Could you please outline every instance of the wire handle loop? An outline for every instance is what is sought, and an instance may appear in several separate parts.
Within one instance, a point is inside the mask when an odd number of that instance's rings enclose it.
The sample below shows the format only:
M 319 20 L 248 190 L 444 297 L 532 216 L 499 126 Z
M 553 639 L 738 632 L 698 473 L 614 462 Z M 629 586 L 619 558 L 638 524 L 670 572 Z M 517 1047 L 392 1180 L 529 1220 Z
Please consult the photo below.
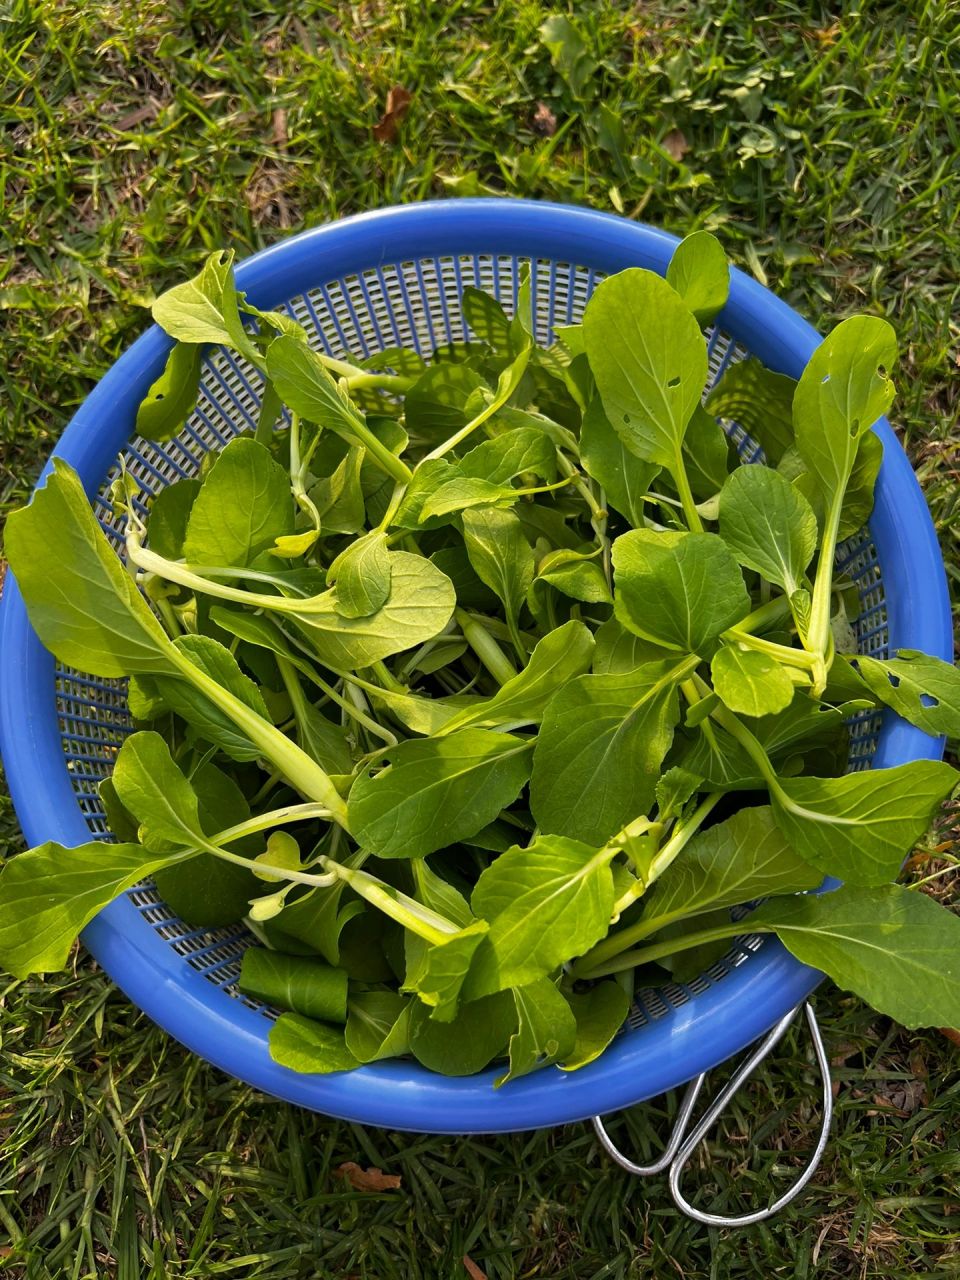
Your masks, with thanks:
M 810 1181 L 820 1162 L 828 1140 L 833 1108 L 829 1063 L 816 1015 L 809 1001 L 782 1017 L 738 1068 L 733 1076 L 688 1135 L 684 1136 L 706 1074 L 695 1077 L 687 1087 L 673 1131 L 662 1156 L 649 1166 L 637 1165 L 626 1157 L 611 1140 L 599 1116 L 593 1117 L 593 1124 L 602 1145 L 611 1158 L 626 1171 L 637 1176 L 650 1176 L 668 1169 L 668 1183 L 671 1195 L 678 1208 L 692 1220 L 704 1225 L 724 1227 L 749 1226 L 772 1217 L 793 1200 Z M 816 1146 L 801 1174 L 787 1191 L 766 1208 L 738 1216 L 726 1216 L 707 1213 L 694 1207 L 680 1192 L 680 1180 L 690 1156 L 734 1096 L 783 1037 L 802 1006 L 812 1039 L 823 1088 L 822 1098 L 823 1118 Z

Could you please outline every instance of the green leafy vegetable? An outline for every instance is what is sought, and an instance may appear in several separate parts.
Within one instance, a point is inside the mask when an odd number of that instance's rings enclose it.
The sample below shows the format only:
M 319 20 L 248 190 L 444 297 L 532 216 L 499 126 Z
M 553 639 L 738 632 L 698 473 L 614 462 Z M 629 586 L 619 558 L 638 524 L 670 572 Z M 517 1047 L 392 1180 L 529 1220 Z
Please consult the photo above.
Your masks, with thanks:
M 729 269 L 723 248 L 715 236 L 705 231 L 698 231 L 684 238 L 675 250 L 667 270 L 666 279 L 687 305 L 701 325 L 711 322 L 726 303 L 729 290 Z
M 779 586 L 790 596 L 802 585 L 804 574 L 817 548 L 818 534 L 816 517 L 801 493 L 776 471 L 764 466 L 740 467 L 728 478 L 720 495 L 719 514 L 719 532 L 739 563 L 761 574 L 766 580 Z
M 382 858 L 419 858 L 481 830 L 515 799 L 529 776 L 531 744 L 521 738 L 481 729 L 467 728 L 438 739 L 409 740 L 386 752 L 386 764 L 378 772 L 361 775 L 354 784 L 349 797 L 348 816 L 351 831 L 361 843 Z
M 598 982 L 589 992 L 568 994 L 567 999 L 575 1018 L 576 1032 L 573 1049 L 565 1054 L 560 1065 L 564 1070 L 573 1071 L 595 1060 L 612 1041 L 623 1024 L 630 1007 L 630 997 L 616 981 Z
M 402 1055 L 409 1051 L 409 1001 L 395 992 L 376 990 L 357 991 L 350 999 L 345 1034 L 345 1043 L 348 1050 L 359 1061 L 364 1063 Z
M 303 1016 L 329 1022 L 347 1023 L 347 975 L 344 970 L 330 967 L 306 957 L 286 955 L 260 947 L 250 947 L 244 952 L 238 986 L 242 992 L 264 1002 Z
M 933 734 L 947 734 L 953 737 L 960 736 L 960 674 L 954 666 L 934 657 L 914 650 L 901 649 L 893 659 L 883 660 L 863 655 L 856 659 L 856 667 L 864 681 L 878 698 L 911 722 Z
M 30 620 L 41 641 L 67 665 L 101 676 L 114 677 L 140 673 L 172 672 L 171 642 L 124 569 L 96 521 L 76 474 L 58 458 L 54 460 L 52 473 L 27 506 L 11 514 L 5 528 L 5 554 L 30 607 Z
M 513 847 L 501 855 L 481 874 L 471 898 L 472 911 L 490 923 L 490 932 L 477 952 L 468 990 L 473 996 L 534 982 L 570 959 L 583 953 L 606 932 L 613 903 L 612 853 L 605 849 L 598 852 L 580 841 L 549 835 L 539 837 L 527 848 Z
M 50 841 L 8 861 L 0 874 L 0 964 L 16 977 L 63 969 L 78 933 L 109 902 L 171 859 L 191 856 L 182 850 L 174 853 L 155 851 L 139 844 L 112 844 L 96 841 L 71 849 Z
M 343 1028 L 327 1025 L 297 1013 L 282 1013 L 269 1033 L 270 1055 L 277 1063 L 298 1072 L 325 1074 L 353 1069 L 362 1064 L 347 1047 Z
M 556 1062 L 572 1053 L 577 1039 L 577 1023 L 569 1004 L 549 979 L 543 978 L 527 986 L 514 988 L 513 992 L 519 1026 L 509 1041 L 509 1070 L 495 1081 L 497 1087 L 532 1071 Z
M 627 822 L 651 809 L 663 761 L 672 741 L 674 727 L 679 717 L 677 683 L 694 665 L 667 661 L 647 664 L 625 674 L 583 675 L 567 683 L 548 704 L 534 754 L 531 784 L 531 809 L 542 830 L 599 845 L 614 836 Z
M 221 566 L 248 565 L 279 538 L 294 533 L 294 515 L 288 474 L 273 459 L 267 449 L 252 439 L 239 438 L 230 442 L 216 460 L 192 505 L 183 546 L 185 559 L 196 564 Z
M 798 854 L 827 874 L 833 874 L 851 884 L 873 886 L 892 880 L 898 873 L 904 854 L 927 828 L 939 803 L 949 795 L 956 784 L 956 773 L 949 765 L 931 761 L 917 761 L 883 770 L 852 773 L 838 778 L 782 778 L 771 792 L 777 822 Z
M 172 348 L 161 374 L 151 386 L 137 412 L 136 431 L 146 439 L 159 442 L 169 440 L 176 436 L 193 410 L 198 396 L 202 365 L 202 346 L 198 344 L 178 342 Z
M 513 513 L 500 511 L 491 506 L 464 511 L 463 520 L 465 547 L 472 566 L 483 583 L 495 593 L 504 605 L 509 628 L 516 634 L 519 615 L 535 572 L 533 552 L 525 537 L 519 519 Z
M 908 1027 L 956 1025 L 960 1017 L 960 974 L 957 957 L 960 952 L 960 920 L 924 894 L 891 884 L 871 889 L 846 887 L 815 897 L 784 898 L 766 903 L 750 920 L 750 927 L 771 927 L 797 959 L 826 971 L 842 989 L 849 990 Z
M 750 603 L 741 572 L 721 539 L 707 534 L 657 534 L 648 530 L 635 530 L 618 537 L 613 547 L 616 614 L 622 625 L 645 639 L 670 649 L 710 656 L 720 634 L 748 614 Z
M 273 1060 L 296 1071 L 329 1072 L 410 1055 L 433 1071 L 467 1075 L 496 1060 L 499 1086 L 552 1063 L 572 1071 L 597 1058 L 615 1037 L 629 1011 L 634 969 L 646 983 L 653 962 L 688 983 L 744 928 L 777 933 L 792 952 L 911 1025 L 960 1021 L 955 977 L 958 922 L 932 899 L 889 885 L 958 776 L 929 759 L 845 774 L 852 717 L 889 707 L 928 733 L 960 736 L 960 678 L 953 667 L 917 650 L 856 655 L 858 582 L 833 577 L 837 544 L 869 519 L 884 448 L 869 427 L 890 405 L 896 345 L 885 321 L 857 316 L 833 329 L 796 382 L 749 359 L 731 364 L 708 395 L 705 326 L 725 304 L 731 275 L 718 241 L 701 231 L 681 242 L 664 278 L 633 267 L 596 287 L 580 324 L 560 326 L 548 347 L 535 344 L 533 274 L 522 267 L 510 307 L 464 281 L 461 317 L 470 335 L 425 355 L 393 346 L 354 363 L 312 346 L 313 335 L 286 311 L 262 312 L 236 293 L 231 252 L 212 253 L 197 276 L 158 298 L 153 313 L 177 343 L 138 411 L 138 430 L 172 440 L 197 402 L 202 355 L 216 371 L 227 347 L 250 366 L 255 397 L 237 436 L 156 496 L 122 467 L 109 486 L 113 525 L 96 517 L 77 475 L 58 459 L 30 505 L 9 518 L 5 548 L 37 636 L 64 665 L 111 681 L 126 677 L 128 709 L 142 729 L 127 736 L 99 793 L 116 844 L 44 845 L 10 861 L 0 873 L 0 963 L 19 976 L 63 965 L 76 934 L 110 900 L 151 874 L 170 909 L 201 930 L 247 921 L 261 944 L 245 951 L 240 989 L 283 1010 L 269 1037 Z M 540 30 L 560 76 L 581 99 L 597 64 L 572 19 L 551 17 Z M 628 141 L 615 112 L 601 105 L 587 122 L 628 176 Z M 773 467 L 736 465 L 756 444 Z M 94 687 L 91 716 L 116 720 Z M 846 882 L 838 893 L 814 894 L 825 875 Z M 745 925 L 738 910 L 762 899 Z

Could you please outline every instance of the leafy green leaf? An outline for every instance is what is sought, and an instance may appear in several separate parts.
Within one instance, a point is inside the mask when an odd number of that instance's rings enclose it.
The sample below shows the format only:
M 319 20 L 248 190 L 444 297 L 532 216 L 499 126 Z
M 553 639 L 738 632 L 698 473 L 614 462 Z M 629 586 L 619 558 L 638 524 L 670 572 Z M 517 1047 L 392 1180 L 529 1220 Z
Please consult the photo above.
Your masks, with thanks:
M 459 476 L 444 483 L 426 498 L 420 511 L 420 523 L 474 507 L 502 504 L 511 505 L 517 500 L 517 491 L 508 483 L 495 483 L 480 477 Z
M 383 990 L 356 991 L 350 998 L 345 1036 L 346 1047 L 360 1062 L 365 1063 L 392 1057 L 399 1057 L 409 1052 L 409 1000 L 395 992 Z
M 241 321 L 233 276 L 233 251 L 218 250 L 210 254 L 197 276 L 168 290 L 153 302 L 152 311 L 153 318 L 167 334 L 183 343 L 227 345 L 259 363 L 256 350 Z
M 516 1013 L 512 995 L 508 992 L 501 992 L 462 1005 L 456 1017 L 451 1022 L 439 1022 L 431 1017 L 429 1009 L 419 1001 L 412 1002 L 410 1010 L 410 1049 L 416 1059 L 429 1069 L 453 1076 L 466 1076 L 481 1070 L 504 1049 L 516 1024 Z
M 881 660 L 864 654 L 855 658 L 856 669 L 879 699 L 912 723 L 932 734 L 946 734 L 952 737 L 960 737 L 960 673 L 952 664 L 915 650 L 901 648 L 893 659 Z
M 146 848 L 155 852 L 169 852 L 172 847 L 196 847 L 197 836 L 203 837 L 196 793 L 174 760 L 164 739 L 154 731 L 141 731 L 126 737 L 117 758 L 113 775 L 114 787 L 121 802 L 140 824 L 140 840 Z
M 294 336 L 284 335 L 274 339 L 267 350 L 267 369 L 271 380 L 282 400 L 292 412 L 334 432 L 352 444 L 357 443 L 357 427 L 363 425 L 362 416 L 314 350 Z
M 776 714 L 784 710 L 792 701 L 796 687 L 784 667 L 769 655 L 732 643 L 720 645 L 711 661 L 711 677 L 715 690 L 727 707 L 737 713 L 755 717 Z
M 513 988 L 513 993 L 519 1025 L 509 1041 L 509 1070 L 495 1081 L 495 1086 L 499 1088 L 511 1080 L 558 1061 L 573 1052 L 577 1036 L 577 1024 L 572 1009 L 551 980 L 543 978 L 525 986 Z
M 243 955 L 238 985 L 241 992 L 278 1008 L 327 1022 L 347 1023 L 347 973 L 342 969 L 334 968 L 307 957 L 287 955 L 262 947 L 247 947 Z
M 275 543 L 276 539 L 294 533 L 294 511 L 288 475 L 264 446 L 248 438 L 239 437 L 231 441 L 218 456 L 192 505 L 184 543 L 184 557 L 196 565 L 246 566 Z
M 642 527 L 644 518 L 644 497 L 660 468 L 657 464 L 640 459 L 610 424 L 599 396 L 593 396 L 583 416 L 580 437 L 580 453 L 583 466 L 587 473 L 602 486 L 609 503 L 635 526 Z
M 389 762 L 375 774 L 362 773 L 352 787 L 347 805 L 350 830 L 363 846 L 384 858 L 419 858 L 479 831 L 515 800 L 529 776 L 531 743 L 510 735 L 468 728 L 439 739 L 411 739 L 385 751 L 380 759 Z
M 818 347 L 804 369 L 794 394 L 793 417 L 797 448 L 803 460 L 818 481 L 830 506 L 844 489 L 856 458 L 859 439 L 890 406 L 895 391 L 889 373 L 898 358 L 895 333 L 887 322 L 872 316 L 853 316 L 837 325 Z
M 75 471 L 56 457 L 47 484 L 36 490 L 29 505 L 11 514 L 5 528 L 5 553 L 23 597 L 31 623 L 45 647 L 67 665 L 95 675 L 117 677 L 131 674 L 168 672 L 175 669 L 170 657 L 171 643 L 111 547 L 96 520 Z
M 475 370 L 465 365 L 444 362 L 427 368 L 408 391 L 404 401 L 405 415 L 408 430 L 427 439 L 440 439 L 465 425 L 467 418 L 466 406 L 472 394 L 483 386 L 483 380 Z
M 817 888 L 823 875 L 795 853 L 776 823 L 770 806 L 746 808 L 696 836 L 656 882 L 651 894 L 644 898 L 643 918 L 650 934 L 681 919 L 724 908 L 731 908 L 757 899 L 795 893 Z
M 465 286 L 461 296 L 461 310 L 463 318 L 478 340 L 485 343 L 497 352 L 512 356 L 511 331 L 511 322 L 499 302 L 489 294 L 473 286 Z
M 813 866 L 852 885 L 875 886 L 893 880 L 916 840 L 925 832 L 940 802 L 950 794 L 957 782 L 957 772 L 946 763 L 923 760 L 888 768 L 851 773 L 838 778 L 781 778 L 771 795 L 776 821 L 796 852 Z
M 699 231 L 686 236 L 676 248 L 669 264 L 666 274 L 667 283 L 673 287 L 693 313 L 700 324 L 705 325 L 713 320 L 726 303 L 729 291 L 729 268 L 724 250 L 718 239 L 707 231 Z
M 339 879 L 333 886 L 312 889 L 300 898 L 292 901 L 288 899 L 278 922 L 279 928 L 291 937 L 305 944 L 322 955 L 329 965 L 338 966 L 340 962 L 340 936 L 346 924 L 364 910 L 362 901 L 354 899 L 342 905 L 342 900 L 346 887 L 345 882 Z M 341 860 L 346 867 L 354 870 L 368 855 L 356 851 Z
M 151 550 L 167 559 L 176 560 L 183 558 L 183 550 L 189 518 L 194 503 L 201 489 L 200 480 L 185 479 L 166 486 L 151 501 L 149 511 L 149 545 Z
M 156 676 L 142 678 L 141 689 L 147 695 L 159 698 L 163 705 L 189 723 L 202 738 L 216 745 L 232 758 L 239 761 L 256 759 L 263 754 L 262 745 L 253 741 L 226 711 L 203 690 L 179 677 Z M 208 636 L 190 634 L 179 637 L 174 643 L 176 648 L 197 669 L 267 722 L 270 717 L 259 686 L 241 671 L 236 659 L 227 648 Z
M 673 288 L 656 273 L 633 267 L 608 278 L 597 286 L 584 312 L 583 327 L 586 349 L 606 414 L 615 431 L 636 455 L 673 471 L 678 467 L 684 434 L 700 398 L 707 375 L 707 346 L 695 317 Z
M 612 604 L 613 600 L 603 570 L 594 558 L 595 552 L 583 553 L 565 549 L 560 549 L 547 554 L 539 564 L 534 585 L 535 590 L 538 583 L 545 583 L 571 598 L 588 603 Z
M 318 513 L 324 534 L 337 533 L 355 534 L 362 530 L 365 519 L 365 511 L 361 480 L 361 471 L 364 454 L 360 447 L 351 446 L 331 475 L 322 477 L 310 488 L 309 495 Z
M 680 814 L 687 803 L 700 788 L 704 780 L 700 777 L 679 766 L 673 766 L 665 771 L 657 782 L 656 793 L 659 820 L 663 822 Z
M 482 443 L 464 455 L 457 465 L 462 476 L 484 479 L 495 485 L 504 485 L 521 474 L 530 473 L 547 482 L 553 481 L 557 473 L 556 448 L 544 430 L 528 426 L 514 429 Z
M 571 620 L 551 632 L 537 643 L 525 668 L 502 686 L 494 696 L 456 713 L 442 728 L 441 733 L 446 734 L 469 726 L 490 727 L 507 724 L 535 723 L 541 719 L 546 706 L 555 693 L 573 679 L 589 670 L 594 644 L 592 634 L 582 622 Z
M 240 921 L 247 913 L 249 901 L 261 890 L 256 878 L 249 870 L 205 852 L 196 857 L 162 867 L 153 874 L 157 890 L 172 911 L 194 927 L 220 927 Z M 190 774 L 190 784 L 197 796 L 201 830 L 209 837 L 246 820 L 250 812 L 246 797 L 232 778 L 208 761 Z M 258 852 L 260 845 L 257 836 L 249 836 L 228 846 L 231 851 L 249 856 Z
M 657 533 L 644 529 L 624 533 L 613 543 L 616 615 L 623 625 L 644 638 L 665 647 L 710 657 L 720 634 L 747 614 L 751 605 L 741 573 L 730 551 L 716 535 Z
M 390 594 L 391 568 L 386 534 L 380 530 L 373 530 L 350 544 L 331 564 L 327 574 L 327 582 L 337 584 L 337 610 L 342 616 L 352 618 L 369 616 L 385 604 Z
M 547 705 L 534 754 L 530 794 L 531 810 L 542 830 L 600 845 L 614 836 L 629 821 L 648 812 L 654 801 L 655 789 L 679 713 L 676 684 L 682 676 L 683 664 L 666 661 L 647 664 L 625 674 L 583 675 L 567 683 Z
M 499 856 L 479 877 L 470 902 L 474 913 L 490 923 L 490 932 L 476 954 L 465 994 L 475 996 L 533 982 L 586 951 L 607 933 L 614 895 L 609 851 L 597 851 L 583 842 L 554 835 L 540 835 L 526 848 L 514 847 Z
M 152 383 L 138 409 L 136 419 L 136 431 L 145 439 L 157 442 L 169 441 L 179 433 L 196 404 L 202 368 L 202 347 L 196 344 L 177 342 L 171 350 L 161 375 Z
M 564 1056 L 561 1066 L 563 1070 L 573 1071 L 595 1060 L 613 1040 L 625 1020 L 630 1008 L 630 998 L 616 981 L 601 981 L 586 993 L 573 993 L 566 997 L 576 1021 L 576 1036 L 573 1049 Z
M 503 603 L 509 620 L 515 626 L 535 572 L 534 555 L 516 515 L 489 506 L 465 511 L 463 516 L 464 540 L 469 559 L 480 580 L 493 591 Z
M 296 1013 L 282 1013 L 269 1033 L 269 1048 L 271 1058 L 280 1065 L 301 1073 L 325 1074 L 353 1069 L 362 1064 L 347 1047 L 343 1028 L 330 1026 Z
M 700 510 L 705 519 L 716 519 L 716 513 L 712 508 L 728 477 L 731 451 L 729 438 L 716 418 L 701 407 L 697 406 L 688 424 L 683 443 L 682 458 L 692 492 L 695 498 L 708 504 Z
M 422 643 L 443 631 L 451 617 L 456 603 L 456 596 L 450 580 L 428 560 L 408 552 L 390 552 L 391 582 L 390 594 L 383 606 L 371 615 L 359 618 L 346 618 L 337 611 L 338 595 L 336 587 L 311 602 L 310 610 L 290 614 L 307 636 L 321 661 L 336 669 L 357 669 Z
M 192 855 L 181 850 L 174 853 L 153 851 L 138 844 L 116 844 L 94 841 L 71 849 L 50 841 L 8 860 L 0 873 L 0 965 L 16 977 L 64 969 L 72 944 L 79 933 L 104 906 L 171 859 Z
M 730 475 L 720 495 L 720 535 L 741 564 L 758 572 L 769 582 L 778 585 L 789 595 L 798 590 L 817 546 L 818 536 L 817 521 L 813 511 L 800 492 L 781 475 L 767 466 L 740 466 Z
M 595 634 L 595 644 L 593 671 L 597 674 L 618 674 L 631 671 L 648 662 L 659 660 L 670 655 L 663 647 L 640 637 L 633 632 L 623 627 L 617 618 L 613 617 L 602 624 Z
M 459 996 L 476 950 L 488 933 L 489 927 L 487 921 L 474 921 L 443 940 L 429 947 L 424 955 L 422 967 L 417 974 L 414 982 L 405 984 L 405 990 L 415 990 L 424 1004 L 431 1006 L 431 1018 L 448 1023 L 456 1017 L 459 1007 Z
M 960 975 L 957 958 L 960 953 L 960 919 L 922 892 L 891 884 L 869 889 L 845 887 L 821 895 L 779 899 L 764 904 L 749 921 L 772 929 L 796 958 L 826 972 L 842 989 L 854 992 L 875 1008 L 910 1028 L 925 1026 L 956 1026 L 960 1021 Z

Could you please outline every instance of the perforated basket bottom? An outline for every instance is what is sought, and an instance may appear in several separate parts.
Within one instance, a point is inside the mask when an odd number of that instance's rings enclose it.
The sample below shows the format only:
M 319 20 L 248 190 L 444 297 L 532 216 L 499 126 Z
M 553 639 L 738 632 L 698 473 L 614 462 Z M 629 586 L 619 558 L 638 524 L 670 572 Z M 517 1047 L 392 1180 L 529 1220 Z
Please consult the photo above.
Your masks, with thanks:
M 509 311 L 515 309 L 521 262 L 512 256 L 470 255 L 405 262 L 322 283 L 287 302 L 285 310 L 305 326 L 315 347 L 341 359 L 364 359 L 390 346 L 411 346 L 427 356 L 438 346 L 468 338 L 458 303 L 464 286 L 473 285 L 493 293 Z M 195 475 L 206 451 L 220 448 L 239 431 L 255 427 L 262 383 L 257 371 L 225 350 L 216 351 L 206 359 L 197 407 L 177 439 L 161 446 L 135 438 L 122 454 L 128 472 L 141 486 L 136 503 L 145 514 L 147 500 L 170 482 Z M 99 781 L 110 774 L 118 748 L 131 728 L 123 681 L 100 680 L 60 667 L 57 673 L 57 703 L 64 754 L 78 804 L 94 837 L 111 838 L 97 790 Z M 128 891 L 146 930 L 153 930 L 191 967 L 221 991 L 224 999 L 239 999 L 271 1020 L 276 1011 L 239 993 L 236 986 L 242 952 L 255 940 L 243 926 L 210 930 L 192 929 L 170 911 L 150 882 Z M 600 275 L 589 268 L 536 259 L 530 263 L 536 333 L 539 342 L 551 342 L 555 326 L 577 322 Z M 865 530 L 840 547 L 836 566 L 858 585 L 861 611 L 855 630 L 859 651 L 884 656 L 888 651 L 887 618 L 881 575 L 874 546 Z M 766 943 L 758 936 L 743 936 L 724 957 L 688 983 L 638 989 L 626 1029 L 631 1035 L 692 1001 L 739 966 L 751 964 Z M 849 770 L 869 768 L 877 743 L 879 717 L 867 713 L 851 721 Z M 709 334 L 709 390 L 730 362 L 750 354 L 730 336 L 715 330 Z M 107 498 L 116 467 L 106 477 L 94 507 L 103 528 L 119 550 L 123 537 Z M 763 462 L 762 452 L 740 426 L 725 424 L 744 462 Z

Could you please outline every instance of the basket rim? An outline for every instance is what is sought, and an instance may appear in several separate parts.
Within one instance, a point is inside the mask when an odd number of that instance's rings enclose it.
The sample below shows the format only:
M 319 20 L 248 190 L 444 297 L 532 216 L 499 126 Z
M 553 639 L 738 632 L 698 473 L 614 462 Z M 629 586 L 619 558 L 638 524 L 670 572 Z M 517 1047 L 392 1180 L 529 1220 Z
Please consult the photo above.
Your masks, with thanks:
M 110 905 L 83 931 L 83 941 L 115 983 L 158 1024 L 211 1063 L 279 1098 L 348 1119 L 402 1129 L 448 1133 L 513 1131 L 569 1122 L 636 1103 L 686 1081 L 742 1049 L 812 991 L 823 975 L 794 960 L 774 938 L 764 943 L 763 953 L 643 1030 L 642 1037 L 623 1036 L 592 1065 L 570 1074 L 552 1068 L 493 1091 L 494 1070 L 463 1078 L 442 1077 L 408 1062 L 385 1062 L 330 1076 L 299 1076 L 268 1059 L 265 1016 L 219 991 L 164 942 L 125 895 Z M 440 200 L 374 210 L 290 236 L 236 264 L 237 283 L 260 307 L 272 307 L 304 291 L 304 269 L 316 271 L 315 280 L 341 278 L 369 268 L 426 257 L 492 253 L 583 264 L 605 274 L 632 265 L 664 272 L 678 238 L 656 228 L 583 207 L 509 198 Z M 80 844 L 90 838 L 64 763 L 54 695 L 55 663 L 31 629 L 16 582 L 9 574 L 0 607 L 0 748 L 14 805 L 28 843 Z M 886 598 L 891 649 L 912 646 L 952 662 L 953 638 L 945 572 L 932 521 L 910 464 L 886 418 L 874 425 L 885 452 L 870 527 L 880 566 L 894 569 L 895 591 Z M 91 498 L 133 430 L 136 405 L 164 363 L 172 342 L 154 324 L 117 360 L 84 401 L 52 453 L 74 466 Z M 816 329 L 767 289 L 734 267 L 729 301 L 717 321 L 768 365 L 796 377 L 821 338 Z M 879 767 L 942 755 L 943 743 L 887 712 L 874 761 Z

